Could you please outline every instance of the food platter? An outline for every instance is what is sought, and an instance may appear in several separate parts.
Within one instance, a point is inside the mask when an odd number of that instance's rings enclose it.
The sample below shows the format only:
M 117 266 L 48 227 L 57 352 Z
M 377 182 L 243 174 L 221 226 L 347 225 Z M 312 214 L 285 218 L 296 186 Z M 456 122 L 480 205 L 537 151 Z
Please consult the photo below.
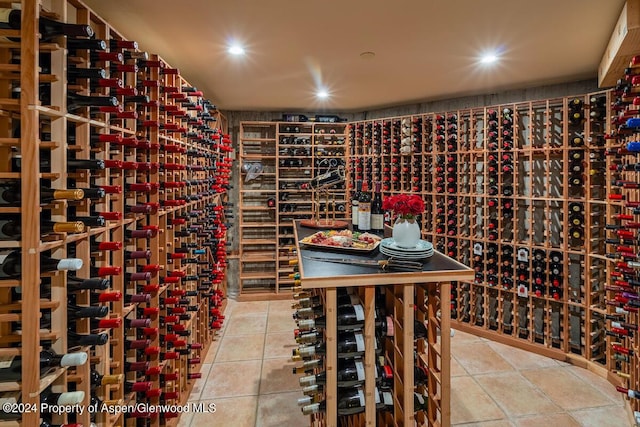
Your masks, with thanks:
M 317 232 L 300 240 L 299 243 L 310 247 L 330 250 L 334 251 L 358 253 L 368 253 L 376 249 L 380 243 L 381 239 L 380 237 L 370 233 L 363 233 L 353 232 L 349 230 L 326 230 Z

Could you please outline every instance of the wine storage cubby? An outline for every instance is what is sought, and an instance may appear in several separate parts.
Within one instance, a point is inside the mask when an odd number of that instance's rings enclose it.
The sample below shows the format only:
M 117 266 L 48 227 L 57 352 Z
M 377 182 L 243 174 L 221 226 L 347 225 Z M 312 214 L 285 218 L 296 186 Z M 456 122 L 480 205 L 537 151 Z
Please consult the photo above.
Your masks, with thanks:
M 2 30 L 0 46 L 0 160 L 0 302 L 0 352 L 4 363 L 0 373 L 0 392 L 5 402 L 15 401 L 39 409 L 39 403 L 56 403 L 63 392 L 65 401 L 101 408 L 103 403 L 114 410 L 61 414 L 36 411 L 2 412 L 0 426 L 76 423 L 103 426 L 176 426 L 179 413 L 154 413 L 141 410 L 124 416 L 118 405 L 186 403 L 202 361 L 224 317 L 226 289 L 226 221 L 231 142 L 226 132 L 226 121 L 211 102 L 159 56 L 142 51 L 79 1 L 52 1 L 44 3 L 23 0 L 14 11 L 8 2 L 0 8 L 10 27 Z
M 345 197 L 346 191 L 342 183 L 315 191 L 309 184 L 313 178 L 346 167 L 346 125 L 339 123 L 301 122 L 242 122 L 240 129 L 240 217 L 240 266 L 239 270 L 241 298 L 253 299 L 262 298 L 290 298 L 292 288 L 298 280 L 290 264 L 295 258 L 295 253 L 289 250 L 295 246 L 293 221 L 297 219 L 325 218 L 342 219 L 346 217 L 347 201 Z
M 474 281 L 452 283 L 451 296 L 452 327 L 592 369 L 617 385 L 626 384 L 631 390 L 638 390 L 636 351 L 628 325 L 636 325 L 635 293 L 623 284 L 635 278 L 633 247 L 635 239 L 633 208 L 636 197 L 635 154 L 626 152 L 624 144 L 635 139 L 626 127 L 616 133 L 609 123 L 626 124 L 627 117 L 635 117 L 635 108 L 627 106 L 625 114 L 616 112 L 620 105 L 631 105 L 635 95 L 626 95 L 624 102 L 616 102 L 615 91 L 603 91 L 585 95 L 478 108 L 359 121 L 349 124 L 349 199 L 357 181 L 381 182 L 384 196 L 401 193 L 416 193 L 423 197 L 427 208 L 420 219 L 423 238 L 433 243 L 437 250 L 475 269 Z M 618 270 L 611 276 L 612 267 L 620 262 Z M 625 226 L 631 220 L 631 231 Z
M 299 347 L 293 350 L 293 360 L 300 362 L 293 372 L 299 375 L 303 394 L 299 401 L 303 413 L 310 414 L 310 426 L 358 426 L 369 425 L 402 426 L 450 426 L 450 280 L 470 280 L 474 274 L 473 270 L 439 253 L 434 254 L 434 267 L 426 266 L 422 272 L 403 273 L 363 272 L 360 267 L 342 266 L 337 270 L 328 263 L 309 260 L 308 256 L 322 256 L 327 253 L 297 246 L 297 263 L 301 284 L 294 295 L 294 317 L 299 325 L 295 333 Z M 296 237 L 303 238 L 314 231 L 296 224 Z

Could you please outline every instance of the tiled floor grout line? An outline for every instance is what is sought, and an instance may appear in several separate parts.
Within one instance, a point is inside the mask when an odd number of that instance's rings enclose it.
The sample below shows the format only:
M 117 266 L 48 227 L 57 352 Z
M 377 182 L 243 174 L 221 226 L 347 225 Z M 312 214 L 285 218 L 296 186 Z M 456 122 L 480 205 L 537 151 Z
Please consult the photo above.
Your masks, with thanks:
M 267 309 L 265 325 L 263 343 L 263 351 L 262 358 L 260 366 L 260 373 L 257 391 L 256 405 L 255 410 L 255 419 L 254 426 L 258 427 L 259 419 L 259 412 L 261 391 L 262 381 L 262 376 L 264 365 L 266 347 L 267 333 L 269 325 L 269 316 L 271 309 L 271 302 L 269 302 Z

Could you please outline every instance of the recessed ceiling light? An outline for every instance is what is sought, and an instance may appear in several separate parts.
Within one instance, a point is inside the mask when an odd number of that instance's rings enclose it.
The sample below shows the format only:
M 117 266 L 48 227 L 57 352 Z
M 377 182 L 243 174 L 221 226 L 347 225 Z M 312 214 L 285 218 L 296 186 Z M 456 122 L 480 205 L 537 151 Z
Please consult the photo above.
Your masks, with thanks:
M 490 64 L 495 62 L 499 59 L 497 55 L 494 53 L 488 53 L 490 54 L 486 54 L 481 57 L 480 62 L 484 64 Z
M 228 48 L 228 52 L 233 55 L 243 55 L 245 52 L 244 48 L 238 45 L 233 45 Z
M 329 94 L 326 90 L 319 90 L 316 94 L 317 97 L 320 98 L 326 98 L 330 95 Z

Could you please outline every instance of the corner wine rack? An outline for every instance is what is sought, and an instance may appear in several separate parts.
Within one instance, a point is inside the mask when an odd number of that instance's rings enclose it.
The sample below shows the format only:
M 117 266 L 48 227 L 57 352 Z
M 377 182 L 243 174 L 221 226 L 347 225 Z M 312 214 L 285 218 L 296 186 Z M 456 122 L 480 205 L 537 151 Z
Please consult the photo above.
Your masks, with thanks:
M 17 29 L 1 29 L 0 56 L 0 146 L 1 224 L 21 224 L 21 237 L 10 240 L 4 227 L 0 233 L 0 270 L 18 269 L 15 276 L 0 273 L 0 299 L 3 309 L 0 315 L 0 354 L 4 358 L 22 357 L 21 383 L 0 382 L 0 392 L 17 392 L 24 405 L 37 405 L 43 392 L 84 391 L 83 404 L 127 405 L 139 402 L 184 404 L 224 311 L 226 288 L 226 227 L 224 219 L 232 150 L 225 117 L 160 56 L 144 54 L 80 1 L 51 0 L 44 11 L 38 1 L 22 0 Z M 4 411 L 0 419 L 0 426 L 38 426 L 41 418 L 53 423 L 78 422 L 88 426 L 92 420 L 99 426 L 177 425 L 177 413 L 138 412 L 125 415 L 120 411 L 55 415 L 31 411 L 11 415 Z M 59 354 L 75 351 L 89 353 L 89 363 L 40 375 L 39 350 L 49 347 Z M 95 31 L 95 39 L 107 41 L 103 49 L 89 49 L 90 39 L 47 34 L 40 16 L 60 22 L 88 25 Z M 111 294 L 107 318 L 115 321 L 114 329 L 104 329 L 89 318 L 71 316 L 78 306 L 96 305 L 95 299 Z M 82 260 L 82 267 L 73 273 L 45 272 L 44 255 L 57 259 L 69 257 Z M 109 293 L 70 289 L 75 277 L 85 278 L 109 275 Z M 41 195 L 48 189 L 83 188 L 84 197 L 76 201 L 57 198 L 41 204 Z M 77 95 L 107 98 L 112 95 L 125 110 L 86 108 Z M 46 230 L 48 222 L 76 222 L 77 233 Z M 106 339 L 106 344 L 77 346 L 76 334 Z M 85 77 L 94 68 L 104 69 L 106 81 Z M 9 266 L 4 255 L 18 250 L 20 260 Z M 108 251 L 97 248 L 97 242 L 123 242 Z M 88 159 L 105 166 L 93 167 L 77 161 Z M 21 203 L 13 205 L 4 202 L 19 194 Z M 116 55 L 99 57 L 98 50 Z
M 294 258 L 290 250 L 294 245 L 293 219 L 311 219 L 317 208 L 323 218 L 326 214 L 333 218 L 345 218 L 346 198 L 343 184 L 318 195 L 305 186 L 313 177 L 345 165 L 346 147 L 346 124 L 305 122 L 242 122 L 240 126 L 240 165 L 241 169 L 239 206 L 240 214 L 240 299 L 280 298 L 291 299 L 291 289 L 295 282 L 290 262 Z
M 437 250 L 475 269 L 475 281 L 452 283 L 451 294 L 452 326 L 458 329 L 591 369 L 616 385 L 622 385 L 626 378 L 628 388 L 638 390 L 638 347 L 626 336 L 612 336 L 607 321 L 611 319 L 638 325 L 634 309 L 627 317 L 615 314 L 611 302 L 618 294 L 607 285 L 617 280 L 610 275 L 612 258 L 631 260 L 620 256 L 620 250 L 607 249 L 606 243 L 626 244 L 618 237 L 611 239 L 604 226 L 622 212 L 623 205 L 606 202 L 612 188 L 606 169 L 613 164 L 605 158 L 611 115 L 612 91 L 603 91 L 579 96 L 435 113 L 375 119 L 350 123 L 348 160 L 351 194 L 357 181 L 382 182 L 383 194 L 414 193 L 422 196 L 427 206 L 420 223 L 424 238 L 432 242 Z M 623 185 L 623 200 L 637 201 L 636 172 L 625 172 L 632 184 Z M 630 356 L 621 355 L 624 349 L 631 350 Z M 633 275 L 625 268 L 626 281 Z

